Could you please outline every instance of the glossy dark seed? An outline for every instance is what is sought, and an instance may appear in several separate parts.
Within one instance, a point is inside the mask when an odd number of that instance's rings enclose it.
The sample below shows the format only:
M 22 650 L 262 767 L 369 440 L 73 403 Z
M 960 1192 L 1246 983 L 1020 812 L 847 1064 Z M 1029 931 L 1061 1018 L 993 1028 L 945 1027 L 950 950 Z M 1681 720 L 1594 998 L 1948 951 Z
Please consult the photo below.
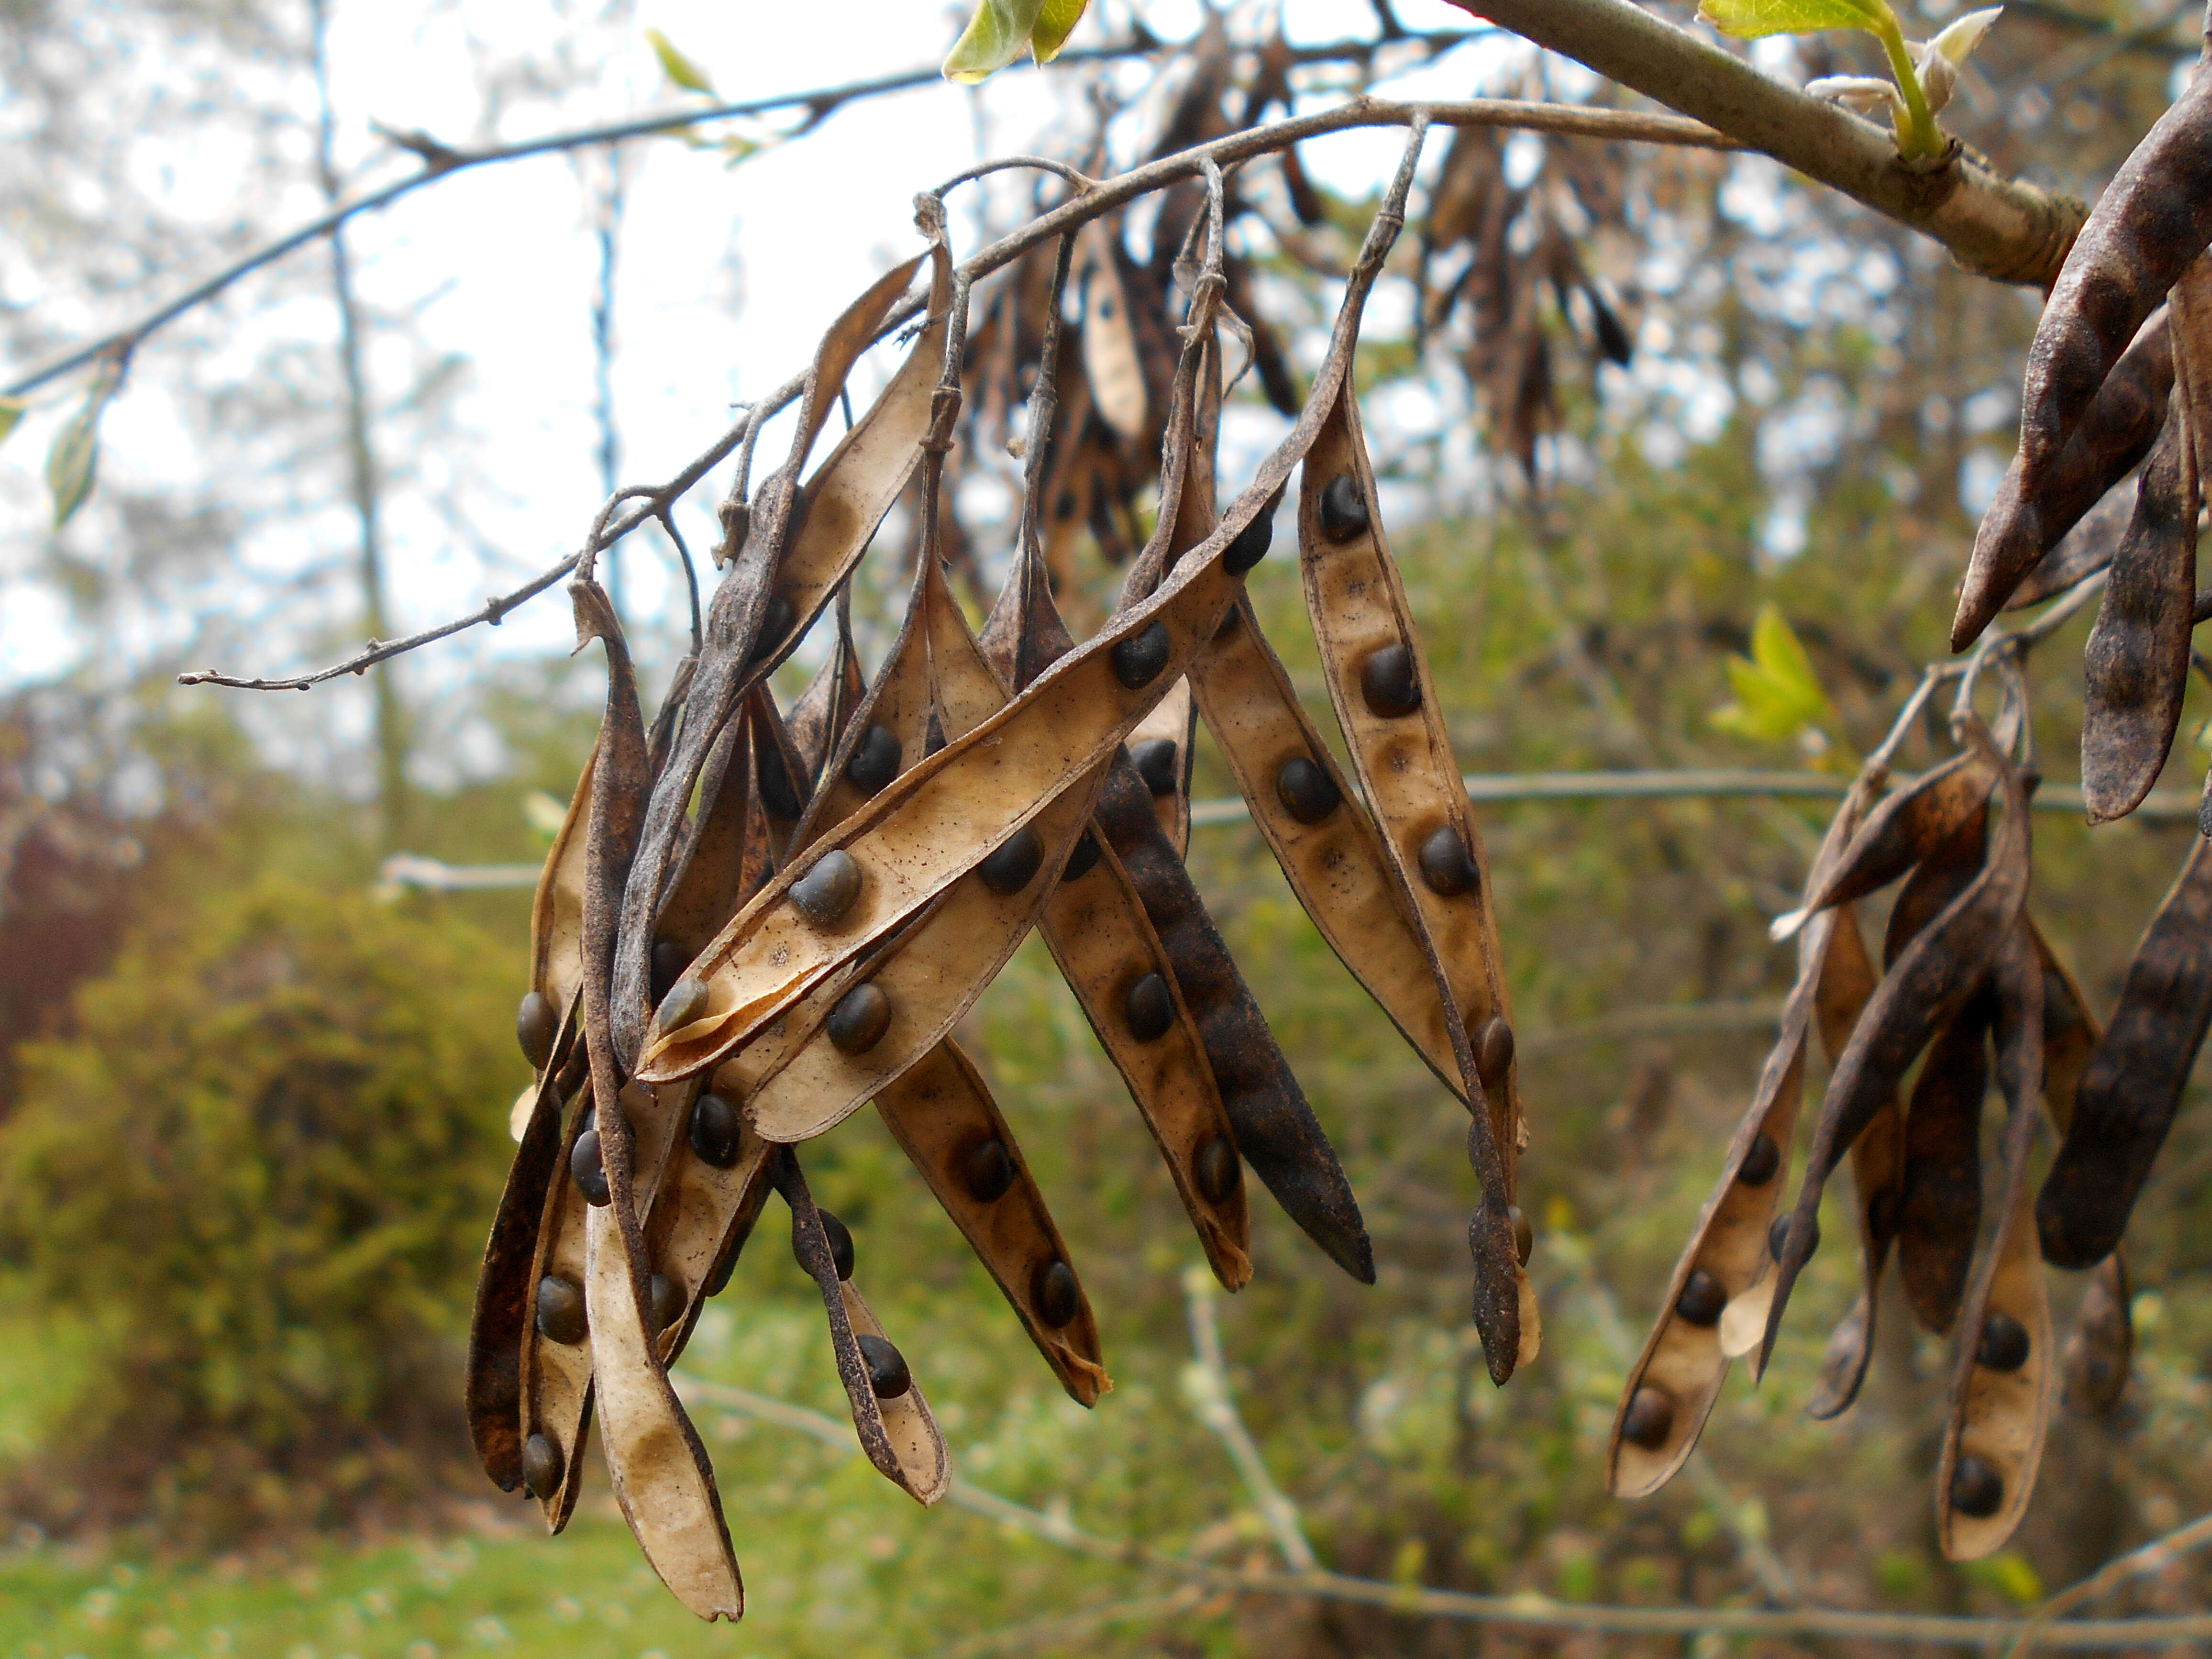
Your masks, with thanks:
M 2018 1321 L 2001 1312 L 1990 1312 L 1984 1319 L 1975 1358 L 1978 1365 L 1996 1371 L 2008 1373 L 2020 1370 L 2030 1358 L 2031 1339 L 2025 1327 Z
M 1645 1450 L 1655 1450 L 1667 1443 L 1674 1425 L 1674 1406 L 1671 1397 L 1657 1389 L 1648 1385 L 1638 1388 L 1632 1397 L 1621 1420 L 1621 1438 Z
M 731 1103 L 719 1094 L 702 1091 L 695 1103 L 690 1117 L 689 1140 L 693 1152 L 703 1162 L 720 1170 L 733 1167 L 739 1156 L 741 1137 L 738 1115 Z
M 1115 644 L 1109 652 L 1109 661 L 1115 678 L 1127 689 L 1135 690 L 1151 683 L 1163 672 L 1172 653 L 1172 641 L 1165 623 L 1157 620 L 1141 631 Z
M 1199 1192 L 1208 1203 L 1218 1206 L 1224 1203 L 1237 1190 L 1241 1180 L 1241 1161 L 1236 1148 L 1226 1136 L 1217 1135 L 1203 1144 L 1194 1160 L 1194 1174 Z
M 660 1002 L 655 1015 L 656 1023 L 663 1033 L 678 1030 L 695 1022 L 705 1013 L 709 1001 L 708 988 L 702 979 L 688 974 L 678 980 Z
M 1755 1188 L 1765 1184 L 1774 1177 L 1780 1167 L 1780 1152 L 1772 1136 L 1761 1133 L 1754 1138 L 1740 1164 L 1736 1179 L 1742 1185 Z
M 1319 504 L 1319 521 L 1323 536 L 1332 543 L 1343 544 L 1366 532 L 1370 526 L 1370 512 L 1356 479 L 1347 472 L 1331 479 L 1322 490 Z
M 664 997 L 682 975 L 691 960 L 690 952 L 681 945 L 672 940 L 660 940 L 654 945 L 652 954 L 651 970 L 652 994 L 656 1001 Z
M 1091 872 L 1099 862 L 1101 856 L 1100 846 L 1095 836 L 1086 831 L 1079 840 L 1072 850 L 1063 872 L 1063 880 L 1071 881 L 1079 879 Z
M 886 726 L 873 723 L 865 730 L 845 767 L 845 775 L 854 787 L 872 796 L 887 786 L 898 775 L 902 751 L 897 737 Z
M 534 1071 L 542 1071 L 550 1058 L 559 1020 L 547 997 L 534 990 L 525 994 L 519 1007 L 516 1022 L 516 1034 L 522 1053 Z
M 1492 1017 L 1474 1035 L 1477 1070 L 1486 1089 L 1502 1088 L 1506 1079 L 1515 1055 L 1515 1038 L 1510 1024 L 1502 1017 Z
M 671 1278 L 657 1273 L 651 1276 L 649 1283 L 649 1310 L 653 1332 L 656 1334 L 670 1327 L 684 1313 L 684 1297 L 680 1286 Z
M 1480 883 L 1480 871 L 1458 831 L 1449 824 L 1439 826 L 1423 842 L 1419 852 L 1419 863 L 1425 883 L 1435 892 L 1444 896 L 1458 896 L 1474 890 Z
M 1131 758 L 1152 794 L 1158 797 L 1174 793 L 1178 787 L 1177 763 L 1178 746 L 1173 738 L 1161 738 L 1143 740 L 1131 746 Z
M 1413 654 L 1403 643 L 1387 645 L 1370 654 L 1362 667 L 1360 675 L 1362 696 L 1372 714 L 1382 718 L 1398 718 L 1412 714 L 1421 707 L 1422 691 Z
M 580 1193 L 592 1206 L 604 1206 L 611 1202 L 611 1193 L 603 1165 L 599 1136 L 595 1127 L 580 1133 L 573 1146 L 570 1161 L 571 1176 Z
M 1231 540 L 1224 553 L 1224 566 L 1232 576 L 1244 576 L 1264 558 L 1271 547 L 1273 531 L 1273 513 L 1265 510 Z
M 835 848 L 820 857 L 789 888 L 790 899 L 813 924 L 824 927 L 834 926 L 848 914 L 860 894 L 863 880 L 860 866 L 848 851 Z
M 878 1400 L 891 1400 L 903 1395 L 912 1388 L 911 1372 L 898 1349 L 887 1340 L 866 1332 L 857 1334 L 857 1345 L 867 1371 L 871 1389 Z
M 703 1295 L 709 1297 L 718 1296 L 727 1285 L 733 1274 L 741 1251 L 741 1248 L 733 1248 L 717 1264 L 710 1273 L 702 1287 Z
M 549 1500 L 560 1490 L 565 1460 L 550 1438 L 540 1432 L 528 1436 L 522 1452 L 522 1478 L 525 1488 L 531 1497 L 543 1502 Z
M 1042 837 L 1034 826 L 1025 825 L 981 862 L 976 872 L 988 890 L 1002 896 L 1010 896 L 1026 888 L 1042 865 L 1044 850 Z
M 771 596 L 765 606 L 755 645 L 748 660 L 749 665 L 770 655 L 789 631 L 795 617 L 795 608 L 789 599 L 781 593 Z
M 850 1280 L 855 1269 L 856 1257 L 854 1240 L 849 1228 L 834 1213 L 825 1209 L 817 1209 L 837 1277 L 841 1281 Z
M 823 1024 L 832 1044 L 848 1055 L 865 1053 L 882 1039 L 889 1027 L 892 1012 L 889 997 L 870 981 L 852 988 L 837 1003 Z
M 1508 1206 L 1508 1220 L 1513 1230 L 1516 1258 L 1520 1265 L 1525 1267 L 1533 1253 L 1533 1227 L 1521 1206 Z
M 1693 1270 L 1686 1281 L 1675 1305 L 1676 1315 L 1687 1323 L 1700 1328 L 1710 1328 L 1718 1323 L 1729 1298 L 1725 1289 L 1716 1276 L 1703 1268 Z
M 536 1298 L 536 1326 L 542 1335 L 553 1341 L 572 1346 L 584 1341 L 588 1328 L 585 1299 L 580 1287 L 565 1277 L 547 1273 L 539 1279 Z
M 992 1203 L 1009 1191 L 1017 1179 L 1017 1171 L 1006 1145 L 994 1137 L 972 1144 L 959 1156 L 958 1167 L 962 1187 L 971 1199 L 979 1203 Z
M 781 753 L 772 744 L 762 747 L 757 772 L 762 802 L 769 816 L 781 823 L 795 822 L 803 808 Z
M 1080 1290 L 1075 1275 L 1066 1261 L 1054 1257 L 1039 1264 L 1032 1273 L 1030 1285 L 1031 1302 L 1039 1320 L 1049 1328 L 1060 1329 L 1073 1321 L 1080 1310 Z
M 2004 1479 L 1989 1462 L 1976 1455 L 1969 1454 L 1959 1457 L 1954 1468 L 1949 1496 L 1952 1508 L 1959 1513 L 1976 1519 L 1992 1517 L 2002 1506 L 2004 1499 Z
M 1776 1218 L 1770 1228 L 1768 1237 L 1770 1256 L 1778 1261 L 1781 1260 L 1790 1237 L 1791 1216 L 1786 1213 Z M 1805 1255 L 1808 1260 L 1817 1251 L 1821 1238 L 1817 1218 L 1813 1222 L 1810 1245 Z
M 1330 775 L 1307 756 L 1298 755 L 1285 762 L 1279 771 L 1275 783 L 1277 795 L 1293 820 L 1306 826 L 1319 823 L 1334 812 L 1341 802 L 1341 793 Z
M 1176 1013 L 1171 990 L 1164 976 L 1157 971 L 1145 974 L 1132 985 L 1125 998 L 1125 1016 L 1129 1032 L 1139 1042 L 1149 1042 L 1164 1035 L 1175 1023 Z

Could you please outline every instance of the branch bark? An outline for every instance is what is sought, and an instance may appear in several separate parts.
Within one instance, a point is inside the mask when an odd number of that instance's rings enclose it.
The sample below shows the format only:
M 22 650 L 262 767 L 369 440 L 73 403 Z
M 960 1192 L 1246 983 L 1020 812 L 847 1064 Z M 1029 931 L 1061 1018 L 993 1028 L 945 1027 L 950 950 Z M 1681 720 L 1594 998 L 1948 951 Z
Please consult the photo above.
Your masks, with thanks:
M 1998 281 L 2049 288 L 2086 216 L 2086 205 L 1990 173 L 1954 143 L 1941 162 L 1922 170 L 1900 160 L 1893 135 L 1836 106 L 1806 95 L 1686 31 L 1622 0 L 1451 0 L 1457 5 L 1723 132 L 1943 245 L 1964 270 Z

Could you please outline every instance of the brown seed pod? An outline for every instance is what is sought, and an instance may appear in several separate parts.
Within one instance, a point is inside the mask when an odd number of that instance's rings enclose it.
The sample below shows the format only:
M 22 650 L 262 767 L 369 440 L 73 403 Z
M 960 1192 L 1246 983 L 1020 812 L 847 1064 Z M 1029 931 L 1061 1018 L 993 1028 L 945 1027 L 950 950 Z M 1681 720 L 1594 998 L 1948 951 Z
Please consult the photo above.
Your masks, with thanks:
M 2172 746 L 2186 688 L 2194 607 L 2198 481 L 2187 441 L 2187 420 L 2178 412 L 2169 421 L 2142 474 L 2134 518 L 2112 562 L 2109 586 L 2085 651 L 2085 705 L 2081 748 L 2082 788 L 2092 823 L 2105 822 L 2132 811 L 2153 786 Z
M 1922 1328 L 1937 1335 L 1949 1333 L 1966 1291 L 1981 1217 L 1981 1109 L 1989 1083 L 1987 1043 L 1993 1012 L 1985 997 L 1971 1001 L 1934 1040 L 1914 1088 L 1905 1122 L 1905 1168 L 1897 1241 L 1899 1270 L 1907 1301 Z
M 912 1385 L 889 1396 L 879 1396 L 871 1382 L 871 1368 L 857 1339 L 865 1334 L 888 1344 L 888 1339 L 851 1279 L 839 1279 L 829 1240 L 793 1152 L 787 1146 L 775 1160 L 774 1182 L 792 1209 L 793 1250 L 815 1279 L 823 1298 L 836 1361 L 862 1448 L 879 1472 L 926 1505 L 936 1503 L 950 1487 L 951 1474 L 944 1443 L 920 1389 Z
M 2023 382 L 2021 451 L 2024 486 L 2033 491 L 2060 455 L 2124 348 L 2212 236 L 2212 82 L 2200 75 L 2156 123 L 2106 187 L 2070 250 L 2039 323 Z
M 2074 526 L 2021 581 L 2003 607 L 2007 612 L 2028 608 L 2069 591 L 2107 567 L 2130 521 L 2136 492 L 2133 477 L 2124 478 Z
M 2041 1115 L 2043 1081 L 2043 971 L 2027 926 L 2016 920 L 1998 952 L 1992 976 L 1998 1080 L 2008 1109 L 2002 1149 L 2003 1184 L 1998 1201 L 1999 1232 L 1978 1267 L 1960 1316 L 1947 1426 L 1936 1483 L 1939 1536 L 1947 1558 L 1960 1560 L 1980 1559 L 2000 1547 L 2018 1524 L 2032 1495 L 2053 1399 L 2056 1373 L 2042 1266 L 2038 1257 L 2027 1164 Z
M 1940 1028 L 1948 1023 L 1985 981 L 1991 960 L 2020 913 L 2028 879 L 2029 830 L 2026 791 L 2021 775 L 2007 765 L 2001 773 L 2006 806 L 1982 870 L 1901 954 L 1871 998 L 1828 1082 L 1783 1255 L 1777 1262 L 1775 1288 L 1759 1347 L 1759 1369 L 1764 1371 L 1791 1287 L 1814 1246 L 1818 1203 L 1828 1176 L 1885 1102 L 1893 1097 L 1899 1079 Z M 1978 718 L 1969 713 L 1954 716 L 1954 727 L 1970 746 L 1994 756 L 1996 748 Z
M 1035 1304 L 1032 1281 L 1039 1263 L 1067 1261 L 1069 1252 L 980 1073 L 957 1045 L 946 1041 L 875 1097 L 885 1123 L 1013 1307 L 1031 1340 L 1072 1397 L 1087 1407 L 1112 1386 L 1103 1368 L 1096 1322 L 1078 1285 L 1078 1311 L 1054 1323 Z M 983 1181 L 975 1180 L 978 1148 L 994 1148 Z
M 830 657 L 793 707 L 786 725 L 804 767 L 800 785 L 811 793 L 817 786 L 827 759 L 843 735 L 866 690 L 851 629 L 849 581 L 837 587 L 836 636 Z
M 2075 1327 L 2060 1358 L 2063 1382 L 2061 1403 L 2070 1415 L 2088 1419 L 2106 1418 L 2117 1407 L 2128 1382 L 2133 1348 L 2130 1287 L 2124 1257 L 2117 1251 L 2093 1270 L 2077 1312 Z
M 2031 493 L 2022 490 L 2022 465 L 2016 457 L 1980 522 L 1952 629 L 1951 649 L 1960 652 L 1977 639 L 1999 610 L 2021 603 L 2016 592 L 2082 518 L 2148 455 L 2166 418 L 2173 373 L 2172 343 L 2164 307 L 2146 324 L 2100 388 L 2073 434 Z M 2038 597 L 2061 590 L 2049 586 Z
M 2115 1249 L 2172 1122 L 2212 1015 L 2212 842 L 2197 836 L 2175 883 L 2137 945 L 2112 1019 L 2080 1079 L 2071 1121 L 2038 1199 L 2037 1213 L 2045 1260 L 2057 1267 L 2079 1269 L 2094 1265 Z
M 1998 767 L 1978 751 L 1970 749 L 1953 757 L 1885 798 L 1870 811 L 1806 905 L 1778 925 L 1782 933 L 1814 911 L 1865 896 L 1898 879 L 1985 815 L 1987 799 L 1997 782 Z
M 1779 1180 L 1802 1100 L 1806 1044 L 1835 945 L 1850 913 L 1835 908 L 1815 913 L 1798 938 L 1798 972 L 1753 1099 L 1732 1139 L 1717 1182 L 1674 1269 L 1653 1328 L 1626 1382 L 1608 1452 L 1607 1489 L 1622 1498 L 1647 1496 L 1667 1483 L 1688 1457 L 1718 1395 L 1730 1359 L 1756 1346 L 1772 1282 L 1765 1237 L 1782 1190 Z M 1808 894 L 1823 880 L 1881 786 L 1879 775 L 1862 774 L 1847 794 L 1807 878 Z M 1693 1274 L 1715 1280 L 1728 1299 L 1716 1323 L 1702 1326 L 1680 1317 L 1679 1306 Z
M 1190 681 L 1187 676 L 1178 680 L 1168 695 L 1133 731 L 1128 748 L 1133 760 L 1140 757 L 1139 769 L 1152 790 L 1155 812 L 1163 832 L 1180 856 L 1187 853 L 1190 831 L 1189 803 L 1196 712 Z

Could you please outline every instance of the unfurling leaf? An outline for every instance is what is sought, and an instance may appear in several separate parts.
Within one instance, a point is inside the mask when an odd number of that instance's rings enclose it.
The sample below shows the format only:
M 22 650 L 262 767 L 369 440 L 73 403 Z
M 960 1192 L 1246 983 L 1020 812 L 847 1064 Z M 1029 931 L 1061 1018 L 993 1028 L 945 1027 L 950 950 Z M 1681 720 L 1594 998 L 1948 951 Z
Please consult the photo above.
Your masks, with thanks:
M 1771 605 L 1762 608 L 1753 627 L 1751 658 L 1731 658 L 1726 665 L 1735 702 L 1715 710 L 1711 718 L 1714 726 L 1747 738 L 1772 741 L 1799 739 L 1818 752 L 1825 752 L 1837 725 L 1834 709 L 1803 647 L 1778 609 Z
M 1026 49 L 1040 64 L 1056 57 L 1086 8 L 1089 0 L 977 0 L 971 18 L 942 68 L 946 78 L 970 84 L 1016 61 Z
M 46 479 L 52 498 L 54 527 L 58 531 L 74 514 L 90 494 L 96 471 L 99 422 L 120 377 L 111 366 L 101 370 L 88 388 L 82 402 L 57 434 L 46 461 Z
M 667 78 L 681 89 L 710 96 L 714 95 L 714 88 L 708 75 L 672 43 L 660 30 L 647 27 L 645 35 Z
M 1063 48 L 1066 40 L 1088 8 L 1089 0 L 1045 0 L 1031 36 L 1032 54 L 1038 64 L 1051 62 Z
M 1701 0 L 1699 18 L 1725 33 L 1741 39 L 1754 39 L 1778 33 L 1804 33 L 1838 28 L 1861 29 L 1879 33 L 1884 22 L 1894 22 L 1884 0 Z

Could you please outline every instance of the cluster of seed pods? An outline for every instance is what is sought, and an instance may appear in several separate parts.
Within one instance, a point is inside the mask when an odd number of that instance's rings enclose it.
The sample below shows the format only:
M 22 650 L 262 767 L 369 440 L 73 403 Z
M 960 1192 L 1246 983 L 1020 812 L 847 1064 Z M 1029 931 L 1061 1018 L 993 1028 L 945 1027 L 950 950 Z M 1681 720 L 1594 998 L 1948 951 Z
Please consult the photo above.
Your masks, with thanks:
M 946 1491 L 948 1461 L 915 1370 L 860 1297 L 853 1234 L 811 1199 L 796 1150 L 871 1102 L 1006 1295 L 1028 1335 L 1072 1396 L 1087 1406 L 1109 1388 L 1091 1310 L 1065 1242 L 980 1071 L 950 1034 L 1030 928 L 1040 930 L 1149 1127 L 1213 1272 L 1231 1290 L 1251 1276 L 1247 1168 L 1330 1258 L 1371 1283 L 1373 1254 L 1349 1182 L 1183 865 L 1195 722 L 1212 730 L 1268 842 L 1326 939 L 1470 1112 L 1469 1151 L 1485 1190 L 1473 1224 L 1475 1320 L 1500 1382 L 1538 1342 L 1513 1174 L 1525 1136 L 1486 870 L 1376 501 L 1349 375 L 1364 301 L 1399 228 L 1423 135 L 1418 129 L 1354 270 L 1321 370 L 1291 434 L 1224 511 L 1213 483 L 1226 318 L 1221 176 L 1209 167 L 1162 448 L 1160 514 L 1111 617 L 1079 644 L 1054 609 L 1042 525 L 1060 308 L 1078 234 L 1063 239 L 1048 292 L 1018 540 L 998 605 L 976 635 L 946 587 L 937 495 L 958 413 L 968 290 L 946 252 L 942 208 L 922 198 L 926 253 L 884 276 L 836 322 L 816 354 L 787 462 L 725 510 L 724 568 L 699 644 L 648 732 L 618 623 L 586 560 L 572 586 L 581 641 L 603 643 L 610 688 L 602 732 L 540 881 L 519 1036 L 536 1073 L 478 1288 L 468 1377 L 469 1418 L 487 1474 L 536 1500 L 556 1531 L 574 1511 L 594 1417 L 614 1494 L 655 1571 L 702 1618 L 740 1616 L 744 1593 L 711 1468 L 667 1373 L 775 1193 L 790 1211 L 795 1257 L 817 1283 L 860 1441 L 878 1469 L 926 1504 Z M 1243 598 L 1296 471 L 1304 583 L 1353 774 L 1340 773 Z M 902 629 L 872 679 L 861 673 L 841 593 L 886 512 L 914 485 L 921 541 Z M 927 265 L 927 318 L 885 390 L 801 485 L 811 450 L 852 366 Z M 766 677 L 836 600 L 830 660 L 786 715 Z

